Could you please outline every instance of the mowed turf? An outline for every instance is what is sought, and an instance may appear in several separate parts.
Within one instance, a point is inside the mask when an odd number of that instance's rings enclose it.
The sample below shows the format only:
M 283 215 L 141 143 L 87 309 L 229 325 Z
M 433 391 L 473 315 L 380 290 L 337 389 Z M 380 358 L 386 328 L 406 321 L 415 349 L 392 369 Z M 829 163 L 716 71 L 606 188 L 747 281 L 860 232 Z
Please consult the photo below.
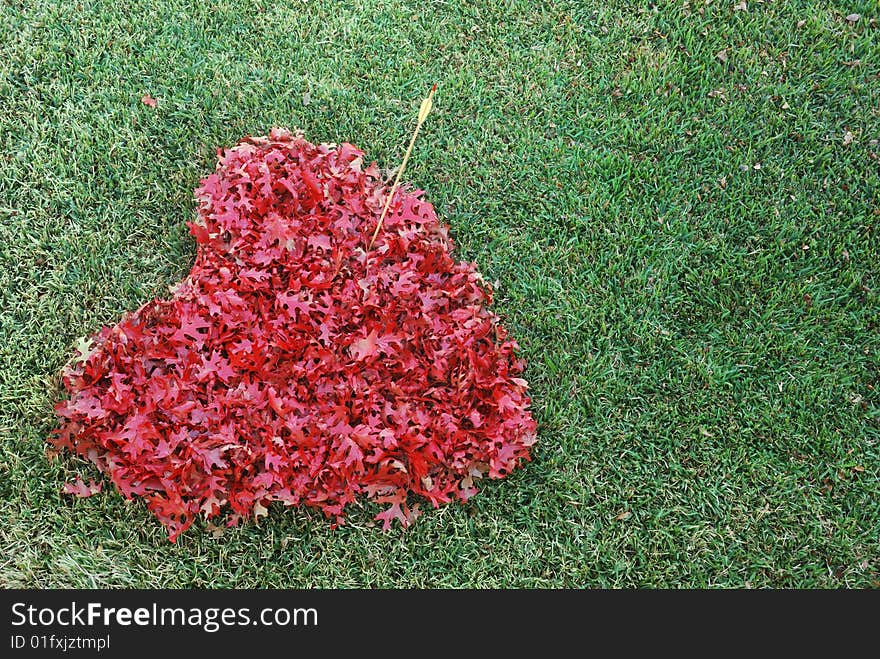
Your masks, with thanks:
M 844 3 L 725 0 L 522 2 L 184 2 L 6 2 L 0 8 L 0 543 L 0 586 L 427 587 L 880 587 L 880 234 L 880 10 L 869 0 Z M 89 463 L 69 457 L 49 463 L 44 453 L 61 369 L 77 340 L 166 291 L 189 270 L 195 251 L 184 222 L 194 214 L 193 188 L 216 164 L 216 149 L 277 125 L 302 128 L 311 141 L 354 142 L 385 169 L 399 164 L 422 97 L 436 80 L 440 86 L 405 177 L 423 190 L 451 227 L 459 258 L 476 261 L 496 290 L 496 309 L 521 344 L 540 430 L 533 461 L 504 481 L 487 483 L 470 503 L 428 510 L 411 529 L 383 533 L 371 520 L 378 506 L 352 507 L 346 525 L 336 530 L 315 510 L 276 508 L 260 524 L 220 530 L 199 522 L 173 546 L 141 500 L 128 504 L 110 487 L 90 499 L 72 500 L 59 492 L 74 476 L 99 477 Z M 154 109 L 140 102 L 145 93 L 159 101 Z

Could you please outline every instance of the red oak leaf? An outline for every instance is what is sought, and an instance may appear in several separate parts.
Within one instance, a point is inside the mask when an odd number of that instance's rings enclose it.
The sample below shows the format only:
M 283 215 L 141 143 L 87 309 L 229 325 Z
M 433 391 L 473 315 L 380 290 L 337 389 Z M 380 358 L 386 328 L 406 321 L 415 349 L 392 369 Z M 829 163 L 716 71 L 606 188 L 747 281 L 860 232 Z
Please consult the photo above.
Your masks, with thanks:
M 351 353 L 353 358 L 358 361 L 363 360 L 375 354 L 377 350 L 377 330 L 372 330 L 365 338 L 359 339 L 353 342 L 350 348 Z
M 101 492 L 102 488 L 102 483 L 96 483 L 93 479 L 86 485 L 79 476 L 73 483 L 65 483 L 62 489 L 63 494 L 78 496 L 76 497 L 84 498 L 92 496 Z

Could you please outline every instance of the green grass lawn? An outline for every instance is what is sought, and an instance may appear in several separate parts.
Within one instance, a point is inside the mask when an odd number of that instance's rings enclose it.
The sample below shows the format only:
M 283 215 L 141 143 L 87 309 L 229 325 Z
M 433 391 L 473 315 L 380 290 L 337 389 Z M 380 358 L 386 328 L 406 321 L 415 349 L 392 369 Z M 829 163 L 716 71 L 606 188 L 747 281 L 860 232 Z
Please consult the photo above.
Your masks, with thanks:
M 433 587 L 878 587 L 880 580 L 880 13 L 876 2 L 749 1 L 745 12 L 732 0 L 526 2 L 494 0 L 313 2 L 145 1 L 3 2 L 0 16 L 0 586 Z M 337 531 L 315 510 L 277 509 L 260 522 L 214 534 L 202 521 L 173 545 L 142 502 L 127 503 L 111 487 L 89 500 L 61 496 L 60 485 L 77 475 L 99 476 L 90 464 L 69 457 L 48 463 L 44 440 L 53 427 L 58 375 L 78 339 L 157 295 L 188 272 L 196 250 L 184 224 L 194 214 L 193 187 L 215 166 L 216 148 L 279 125 L 302 128 L 311 141 L 352 141 L 385 168 L 399 163 L 421 99 L 435 80 L 440 88 L 406 173 L 450 224 L 460 258 L 475 261 L 497 288 L 496 309 L 521 343 L 540 431 L 533 462 L 507 480 L 491 483 L 468 504 L 427 511 L 412 528 L 384 533 L 370 521 L 378 507 L 355 508 Z M 139 101 L 147 93 L 159 100 L 154 110 Z

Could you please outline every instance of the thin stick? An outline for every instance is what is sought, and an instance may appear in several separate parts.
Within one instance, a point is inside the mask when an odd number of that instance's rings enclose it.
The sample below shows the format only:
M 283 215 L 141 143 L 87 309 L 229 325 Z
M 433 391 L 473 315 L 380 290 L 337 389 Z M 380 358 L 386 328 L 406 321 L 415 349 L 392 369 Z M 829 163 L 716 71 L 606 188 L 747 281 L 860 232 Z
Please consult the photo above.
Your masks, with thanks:
M 427 98 L 423 100 L 420 109 L 416 126 L 402 162 L 397 172 L 391 191 L 387 197 L 385 205 L 371 239 L 367 249 L 367 253 L 371 249 L 382 227 L 391 203 L 395 195 L 403 172 L 405 168 L 422 125 L 431 109 L 432 105 L 432 99 L 437 87 L 436 82 L 432 87 Z

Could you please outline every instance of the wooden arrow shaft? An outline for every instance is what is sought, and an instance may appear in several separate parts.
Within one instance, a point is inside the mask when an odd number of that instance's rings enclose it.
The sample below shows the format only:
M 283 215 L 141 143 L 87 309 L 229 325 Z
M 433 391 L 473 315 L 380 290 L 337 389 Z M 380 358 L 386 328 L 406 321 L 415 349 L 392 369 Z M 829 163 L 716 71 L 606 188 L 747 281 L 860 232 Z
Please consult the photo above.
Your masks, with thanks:
M 401 177 L 412 151 L 421 127 L 432 106 L 432 99 L 437 86 L 435 83 L 427 98 L 423 101 L 416 126 L 401 164 L 398 170 L 390 192 L 387 197 L 384 207 L 367 248 L 367 253 L 371 249 L 377 238 L 378 234 L 382 227 L 389 208 L 398 188 Z

